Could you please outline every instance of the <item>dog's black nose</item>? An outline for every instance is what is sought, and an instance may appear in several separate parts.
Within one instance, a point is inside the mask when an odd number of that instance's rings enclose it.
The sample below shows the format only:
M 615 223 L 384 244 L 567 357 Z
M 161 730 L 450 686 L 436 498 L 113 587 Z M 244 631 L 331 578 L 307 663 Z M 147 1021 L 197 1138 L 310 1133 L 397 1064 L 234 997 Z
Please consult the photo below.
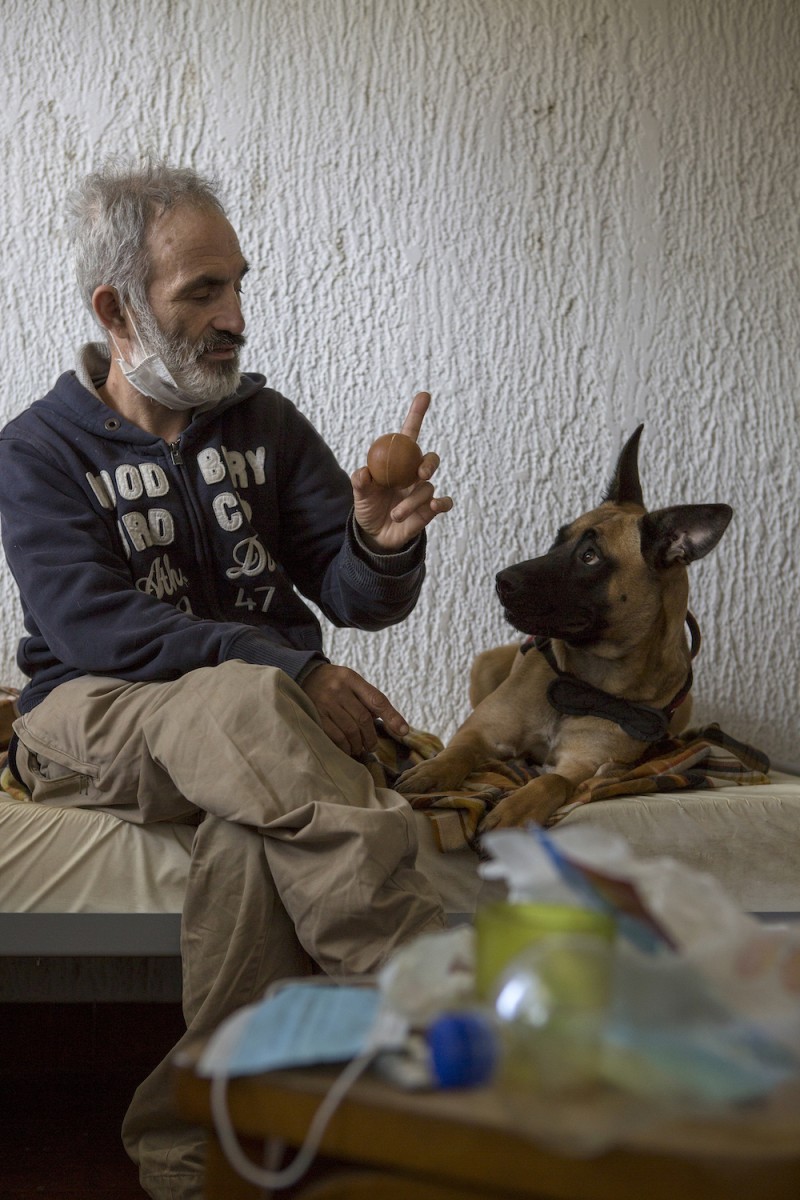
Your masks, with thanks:
M 505 571 L 501 571 L 496 576 L 495 580 L 496 592 L 501 600 L 505 600 L 508 596 L 511 590 L 511 586 L 506 576 Z

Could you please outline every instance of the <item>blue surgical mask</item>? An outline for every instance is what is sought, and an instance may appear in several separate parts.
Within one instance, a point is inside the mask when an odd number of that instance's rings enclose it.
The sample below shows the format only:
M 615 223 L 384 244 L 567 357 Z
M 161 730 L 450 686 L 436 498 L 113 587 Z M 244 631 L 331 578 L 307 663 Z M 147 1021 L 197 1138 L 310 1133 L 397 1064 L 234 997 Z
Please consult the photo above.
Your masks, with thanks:
M 382 1009 L 382 997 L 377 988 L 302 981 L 288 983 L 276 993 L 237 1012 L 223 1024 L 209 1042 L 198 1065 L 198 1072 L 205 1076 L 238 1076 L 297 1066 L 343 1062 L 380 1049 L 396 1049 L 403 1046 L 407 1032 L 407 1021 Z
M 386 1008 L 378 988 L 339 985 L 320 976 L 306 980 L 282 982 L 261 1001 L 232 1015 L 212 1037 L 197 1066 L 198 1074 L 211 1077 L 211 1107 L 213 1124 L 223 1152 L 237 1173 L 258 1187 L 272 1190 L 293 1186 L 307 1172 L 317 1152 L 327 1124 L 350 1087 L 381 1049 L 399 1049 L 407 1035 L 407 1022 Z M 258 1167 L 244 1154 L 232 1124 L 227 1102 L 227 1084 L 230 1077 L 283 1068 L 335 1062 L 347 1062 L 317 1109 L 300 1149 L 290 1163 L 278 1171 Z

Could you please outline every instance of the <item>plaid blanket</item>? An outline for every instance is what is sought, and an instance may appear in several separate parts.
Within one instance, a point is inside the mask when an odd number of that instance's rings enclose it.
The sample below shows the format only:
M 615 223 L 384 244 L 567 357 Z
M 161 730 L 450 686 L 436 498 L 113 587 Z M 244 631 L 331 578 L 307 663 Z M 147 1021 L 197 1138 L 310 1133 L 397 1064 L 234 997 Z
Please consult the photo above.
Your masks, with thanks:
M 5 793 L 16 801 L 30 801 L 30 794 L 27 789 L 15 778 L 7 764 L 8 754 L 4 752 L 0 756 L 0 792 Z
M 769 782 L 769 761 L 766 755 L 723 732 L 716 724 L 652 745 L 637 763 L 613 773 L 593 777 L 581 785 L 570 801 L 553 815 L 548 824 L 554 825 L 578 805 L 619 796 L 687 790 L 701 790 Z M 424 809 L 432 822 L 436 843 L 443 853 L 476 845 L 478 827 L 484 815 L 508 793 L 542 773 L 541 766 L 529 757 L 489 762 L 481 771 L 469 776 L 457 792 L 416 795 L 408 797 L 416 809 Z M 442 747 L 441 741 L 431 734 L 413 730 L 401 741 L 382 731 L 377 749 L 367 763 L 378 786 L 392 787 L 402 772 L 419 761 L 433 757 Z

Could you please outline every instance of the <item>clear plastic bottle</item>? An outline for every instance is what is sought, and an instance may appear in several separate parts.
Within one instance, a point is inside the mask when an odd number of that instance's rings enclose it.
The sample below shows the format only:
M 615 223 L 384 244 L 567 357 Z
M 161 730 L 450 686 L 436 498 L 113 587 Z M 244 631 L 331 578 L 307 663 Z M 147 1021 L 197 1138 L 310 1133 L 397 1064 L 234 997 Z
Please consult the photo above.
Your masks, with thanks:
M 547 1092 L 573 1091 L 596 1083 L 600 1074 L 603 1033 L 608 1013 L 611 991 L 612 944 L 605 938 L 592 934 L 570 933 L 549 935 L 531 944 L 514 957 L 496 981 L 492 1001 L 493 1016 L 500 1043 L 498 1079 L 505 1084 Z

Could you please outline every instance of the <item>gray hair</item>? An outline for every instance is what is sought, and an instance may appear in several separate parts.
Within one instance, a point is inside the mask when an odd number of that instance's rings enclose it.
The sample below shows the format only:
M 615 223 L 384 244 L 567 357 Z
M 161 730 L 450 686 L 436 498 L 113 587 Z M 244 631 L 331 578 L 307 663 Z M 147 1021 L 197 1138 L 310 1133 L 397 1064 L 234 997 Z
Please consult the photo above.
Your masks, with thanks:
M 177 168 L 148 155 L 140 164 L 112 158 L 96 172 L 89 174 L 69 197 L 69 208 L 72 220 L 71 231 L 76 275 L 83 300 L 91 311 L 94 291 L 100 284 L 115 287 L 121 304 L 128 303 L 139 313 L 146 307 L 151 265 L 147 247 L 147 236 L 152 223 L 167 210 L 178 205 L 215 210 L 225 216 L 215 181 L 203 178 L 190 168 Z

